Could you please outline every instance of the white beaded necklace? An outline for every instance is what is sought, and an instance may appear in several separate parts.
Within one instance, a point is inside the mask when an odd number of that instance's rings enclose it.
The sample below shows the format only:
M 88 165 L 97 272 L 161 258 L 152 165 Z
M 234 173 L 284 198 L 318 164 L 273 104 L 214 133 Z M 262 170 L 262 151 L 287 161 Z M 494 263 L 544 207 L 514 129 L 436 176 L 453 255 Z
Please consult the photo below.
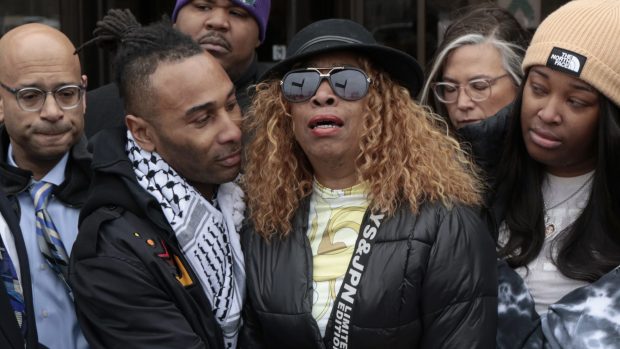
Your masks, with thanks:
M 567 196 L 567 197 L 552 205 L 550 205 L 545 201 L 543 202 L 544 206 L 544 214 L 545 230 L 545 234 L 548 236 L 555 232 L 555 225 L 550 222 L 550 217 L 548 211 L 558 207 L 574 197 L 578 194 L 593 180 L 594 172 L 586 181 L 573 192 Z

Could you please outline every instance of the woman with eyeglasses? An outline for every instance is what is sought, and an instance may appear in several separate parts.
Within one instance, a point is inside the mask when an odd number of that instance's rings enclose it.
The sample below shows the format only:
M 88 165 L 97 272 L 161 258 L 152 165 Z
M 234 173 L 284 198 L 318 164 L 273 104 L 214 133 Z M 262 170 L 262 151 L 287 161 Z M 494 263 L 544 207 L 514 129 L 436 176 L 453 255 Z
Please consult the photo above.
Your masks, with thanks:
M 446 30 L 443 38 L 430 65 L 425 83 L 420 96 L 421 103 L 431 106 L 437 114 L 449 119 L 452 128 L 457 130 L 467 125 L 478 122 L 494 115 L 513 101 L 522 78 L 520 66 L 529 38 L 529 34 L 508 11 L 493 5 L 485 5 L 481 7 L 466 8 L 455 13 L 456 18 Z
M 456 19 L 448 27 L 426 74 L 426 80 L 420 96 L 420 102 L 431 107 L 433 111 L 445 119 L 452 134 L 461 141 L 490 182 L 494 176 L 501 152 L 499 150 L 506 134 L 509 108 L 517 93 L 517 87 L 521 82 L 523 74 L 520 66 L 530 35 L 507 10 L 490 4 L 480 6 L 470 7 L 456 11 L 453 15 Z
M 247 282 L 247 299 L 240 348 L 491 348 L 495 342 L 497 305 L 496 300 L 495 249 L 486 226 L 479 214 L 481 186 L 458 143 L 441 128 L 437 119 L 412 99 L 422 84 L 422 72 L 416 61 L 405 53 L 376 44 L 370 32 L 350 20 L 332 19 L 313 23 L 296 34 L 288 48 L 288 58 L 274 66 L 258 86 L 247 127 L 256 134 L 249 146 L 244 180 L 249 212 L 248 223 L 242 234 Z
M 620 0 L 574 0 L 549 15 L 539 26 L 525 55 L 523 65 L 526 77 L 515 102 L 511 115 L 492 205 L 498 227 L 499 254 L 503 262 L 500 267 L 498 348 L 620 348 L 620 162 L 617 157 L 620 152 L 620 52 Z

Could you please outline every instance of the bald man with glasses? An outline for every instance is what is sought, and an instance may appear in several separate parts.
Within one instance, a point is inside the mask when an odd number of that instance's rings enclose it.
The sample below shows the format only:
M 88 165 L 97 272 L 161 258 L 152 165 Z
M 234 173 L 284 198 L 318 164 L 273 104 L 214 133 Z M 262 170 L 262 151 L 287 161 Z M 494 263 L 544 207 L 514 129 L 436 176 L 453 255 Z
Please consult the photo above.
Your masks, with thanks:
M 83 130 L 84 121 L 86 76 L 81 74 L 80 60 L 74 54 L 75 48 L 68 38 L 58 30 L 42 24 L 26 24 L 9 31 L 0 40 L 0 120 L 3 124 L 0 128 L 0 191 L 6 192 L 21 227 L 2 236 L 6 256 L 21 256 L 11 259 L 13 269 L 20 270 L 23 278 L 32 280 L 32 306 L 19 313 L 19 302 L 11 302 L 19 326 L 12 326 L 25 334 L 23 317 L 35 320 L 39 342 L 49 348 L 89 348 L 76 321 L 72 292 L 67 280 L 68 257 L 77 236 L 79 211 L 85 200 L 90 180 L 90 155 L 87 151 Z M 16 294 L 20 287 L 8 292 Z M 3 311 L 3 321 L 9 321 Z M 13 243 L 23 239 L 23 244 Z M 12 286 L 5 282 L 7 290 Z M 7 263 L 9 257 L 1 259 Z

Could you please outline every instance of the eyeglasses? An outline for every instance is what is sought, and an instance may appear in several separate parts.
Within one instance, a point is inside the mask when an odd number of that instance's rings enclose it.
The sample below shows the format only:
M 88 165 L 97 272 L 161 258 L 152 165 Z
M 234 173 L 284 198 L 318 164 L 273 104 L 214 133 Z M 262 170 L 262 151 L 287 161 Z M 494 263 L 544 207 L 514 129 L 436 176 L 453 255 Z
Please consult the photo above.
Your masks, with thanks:
M 449 104 L 456 102 L 461 88 L 463 88 L 468 96 L 474 101 L 478 102 L 483 101 L 489 98 L 491 94 L 491 88 L 497 80 L 509 76 L 509 74 L 505 74 L 491 79 L 475 79 L 468 82 L 463 86 L 459 84 L 448 82 L 436 82 L 431 85 L 436 98 L 442 103 Z
M 298 103 L 306 101 L 314 96 L 323 79 L 327 79 L 331 88 L 336 95 L 345 100 L 349 101 L 353 101 L 361 99 L 367 94 L 369 85 L 371 80 L 364 71 L 356 68 L 348 67 L 334 67 L 332 68 L 306 68 L 289 71 L 283 78 L 280 83 L 284 98 L 288 101 L 294 103 Z M 323 74 L 321 70 L 331 69 L 327 73 Z
M 65 85 L 58 87 L 51 91 L 47 91 L 36 87 L 27 87 L 19 89 L 12 88 L 0 82 L 0 85 L 15 96 L 18 104 L 22 110 L 32 112 L 37 112 L 41 110 L 44 104 L 48 94 L 51 94 L 60 108 L 64 110 L 69 110 L 77 107 L 81 100 L 85 87 L 78 85 Z

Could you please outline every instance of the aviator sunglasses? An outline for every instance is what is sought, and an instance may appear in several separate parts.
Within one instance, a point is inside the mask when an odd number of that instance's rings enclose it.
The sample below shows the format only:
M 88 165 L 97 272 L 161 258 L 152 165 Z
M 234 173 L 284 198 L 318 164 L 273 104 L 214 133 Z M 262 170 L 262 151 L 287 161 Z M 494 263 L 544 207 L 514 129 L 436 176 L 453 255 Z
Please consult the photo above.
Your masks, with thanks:
M 353 101 L 361 99 L 367 94 L 369 85 L 371 80 L 364 71 L 357 68 L 349 67 L 335 67 L 331 68 L 306 68 L 293 70 L 287 73 L 280 82 L 281 88 L 285 99 L 290 102 L 294 103 L 298 103 L 306 101 L 313 97 L 323 79 L 327 79 L 331 88 L 336 95 L 345 100 L 349 101 Z M 328 69 L 331 69 L 326 73 L 320 73 Z

